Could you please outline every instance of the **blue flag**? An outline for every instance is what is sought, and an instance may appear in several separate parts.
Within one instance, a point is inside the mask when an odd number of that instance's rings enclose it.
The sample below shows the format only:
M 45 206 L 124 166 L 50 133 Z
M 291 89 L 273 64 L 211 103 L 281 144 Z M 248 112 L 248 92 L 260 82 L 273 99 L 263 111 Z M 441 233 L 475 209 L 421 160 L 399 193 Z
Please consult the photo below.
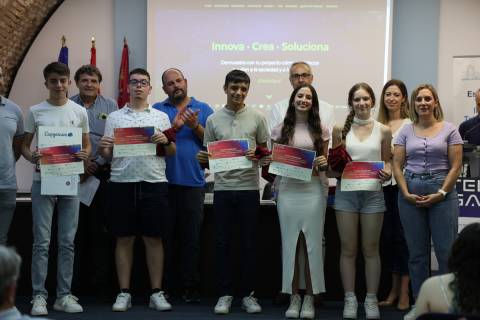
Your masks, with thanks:
M 68 47 L 66 46 L 62 46 L 59 54 L 58 61 L 59 62 L 64 63 L 64 64 L 68 65 Z

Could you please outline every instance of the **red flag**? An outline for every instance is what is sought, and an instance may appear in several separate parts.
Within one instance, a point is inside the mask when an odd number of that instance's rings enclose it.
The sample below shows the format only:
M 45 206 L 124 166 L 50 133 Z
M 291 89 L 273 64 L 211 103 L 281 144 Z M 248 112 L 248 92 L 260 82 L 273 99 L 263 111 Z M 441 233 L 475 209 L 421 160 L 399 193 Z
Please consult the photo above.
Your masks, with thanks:
M 91 41 L 92 43 L 91 50 L 90 64 L 94 66 L 96 66 L 96 54 L 95 39 L 93 36 Z
M 119 108 L 122 108 L 129 100 L 128 85 L 129 63 L 129 58 L 128 47 L 127 42 L 125 37 L 124 39 L 124 43 L 120 68 L 119 77 L 118 89 L 119 89 L 118 99 L 117 100 Z

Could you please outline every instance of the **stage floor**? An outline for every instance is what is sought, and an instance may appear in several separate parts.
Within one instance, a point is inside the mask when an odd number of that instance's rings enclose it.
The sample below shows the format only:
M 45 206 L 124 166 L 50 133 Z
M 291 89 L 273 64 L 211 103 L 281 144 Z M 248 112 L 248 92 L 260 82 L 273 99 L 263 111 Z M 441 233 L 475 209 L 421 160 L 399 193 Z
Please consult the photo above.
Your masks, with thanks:
M 264 312 L 259 314 L 249 315 L 242 310 L 240 306 L 240 299 L 235 300 L 229 315 L 225 316 L 218 316 L 213 313 L 213 309 L 216 299 L 203 299 L 200 303 L 194 304 L 187 304 L 180 300 L 172 299 L 173 310 L 166 312 L 159 312 L 148 308 L 148 297 L 133 297 L 133 307 L 126 312 L 119 312 L 115 313 L 111 311 L 111 304 L 107 303 L 100 303 L 91 297 L 80 297 L 80 301 L 84 309 L 84 313 L 74 314 L 68 314 L 52 310 L 53 298 L 49 299 L 49 319 L 65 319 L 72 320 L 76 319 L 89 320 L 107 320 L 134 319 L 138 320 L 179 319 L 217 319 L 222 318 L 227 319 L 285 319 L 284 315 L 287 305 L 274 305 L 271 300 L 260 300 Z M 341 319 L 343 303 L 339 302 L 325 302 L 322 306 L 316 309 L 316 319 L 329 320 L 336 320 Z M 399 311 L 392 307 L 381 309 L 381 315 L 382 319 L 393 320 L 401 320 L 406 312 Z M 17 300 L 17 307 L 23 313 L 28 313 L 30 309 L 29 297 L 19 297 Z M 359 304 L 358 319 L 365 319 L 363 305 Z

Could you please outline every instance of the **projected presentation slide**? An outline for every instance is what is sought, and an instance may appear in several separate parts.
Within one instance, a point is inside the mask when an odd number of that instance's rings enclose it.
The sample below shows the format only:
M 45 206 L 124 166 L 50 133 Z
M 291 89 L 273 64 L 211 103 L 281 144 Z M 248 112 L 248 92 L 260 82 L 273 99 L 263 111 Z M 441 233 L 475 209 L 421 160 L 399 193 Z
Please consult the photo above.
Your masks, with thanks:
M 239 1 L 198 0 L 166 1 L 148 0 L 148 68 L 151 73 L 154 87 L 152 103 L 167 98 L 162 90 L 161 74 L 166 68 L 173 67 L 181 69 L 188 81 L 189 95 L 206 102 L 216 109 L 221 107 L 227 102 L 223 88 L 226 73 L 233 69 L 245 70 L 251 78 L 250 91 L 246 100 L 249 106 L 256 108 L 268 117 L 275 105 L 285 103 L 292 91 L 288 73 L 290 64 L 295 61 L 307 61 L 312 67 L 314 78 L 313 84 L 317 91 L 320 100 L 333 106 L 337 120 L 343 122 L 346 115 L 347 95 L 349 89 L 354 83 L 362 81 L 370 84 L 378 95 L 387 78 L 389 71 L 389 50 L 390 46 L 391 0 L 365 0 L 361 1 L 343 0 L 321 1 L 309 0 Z

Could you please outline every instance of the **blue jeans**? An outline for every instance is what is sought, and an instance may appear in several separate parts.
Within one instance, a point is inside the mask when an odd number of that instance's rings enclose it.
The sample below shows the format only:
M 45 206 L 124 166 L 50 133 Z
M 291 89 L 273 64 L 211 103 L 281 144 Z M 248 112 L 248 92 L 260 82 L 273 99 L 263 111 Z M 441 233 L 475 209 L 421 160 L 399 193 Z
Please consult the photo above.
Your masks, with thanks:
M 58 221 L 58 246 L 57 269 L 57 297 L 62 297 L 71 293 L 71 284 L 73 272 L 74 254 L 74 241 L 78 223 L 79 209 L 79 200 L 78 196 L 46 196 L 40 194 L 41 186 L 40 181 L 33 181 L 31 193 L 32 203 L 33 238 L 32 259 L 32 265 L 31 270 L 33 295 L 41 295 L 47 297 L 48 293 L 44 286 L 48 271 L 48 263 L 49 249 L 51 234 L 51 227 L 55 203 L 57 203 Z
M 16 189 L 0 189 L 0 245 L 6 245 L 7 241 L 8 232 L 16 206 Z
M 217 289 L 220 296 L 233 295 L 232 257 L 236 256 L 240 258 L 241 268 L 240 287 L 239 294 L 242 296 L 247 296 L 254 290 L 256 275 L 256 238 L 258 219 L 258 214 L 260 203 L 260 199 L 258 190 L 243 190 L 241 191 L 215 191 L 213 207 L 214 211 L 215 242 L 216 248 L 215 269 L 217 281 Z M 241 252 L 236 253 L 232 252 L 233 242 L 233 235 L 237 227 L 240 235 L 240 248 Z
M 454 190 L 448 194 L 444 200 L 427 208 L 420 208 L 406 201 L 400 192 L 398 196 L 398 203 L 400 215 L 406 238 L 409 251 L 409 270 L 411 278 L 414 299 L 417 298 L 421 285 L 430 275 L 429 265 L 431 248 L 430 243 L 430 238 L 432 239 L 436 257 L 438 261 L 440 275 L 448 272 L 447 262 L 451 247 L 458 234 L 458 223 L 459 209 L 457 192 Z M 436 193 L 441 188 L 447 174 L 447 171 L 420 173 L 414 173 L 407 170 L 404 174 L 408 189 L 411 194 L 424 195 Z

